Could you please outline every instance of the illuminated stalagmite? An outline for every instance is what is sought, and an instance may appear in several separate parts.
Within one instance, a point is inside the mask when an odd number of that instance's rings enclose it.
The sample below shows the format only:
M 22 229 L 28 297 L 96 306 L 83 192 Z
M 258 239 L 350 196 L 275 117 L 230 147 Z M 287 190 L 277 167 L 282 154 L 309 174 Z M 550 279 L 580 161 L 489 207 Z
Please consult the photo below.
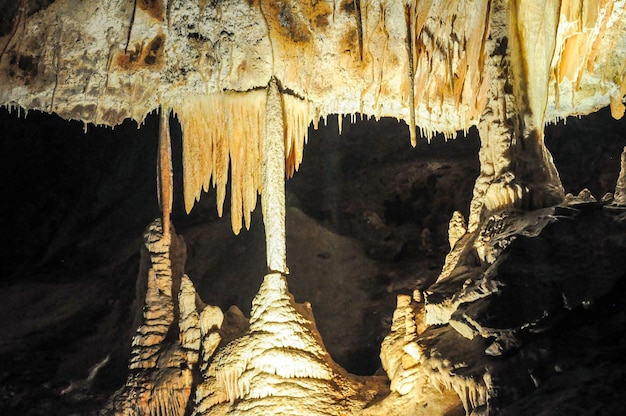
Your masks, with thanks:
M 584 115 L 609 105 L 614 118 L 623 117 L 626 91 L 626 0 L 551 0 L 543 3 L 529 0 L 389 1 L 368 0 L 320 1 L 272 0 L 251 1 L 117 0 L 107 2 L 58 0 L 39 10 L 29 10 L 30 1 L 0 3 L 13 23 L 0 28 L 0 105 L 54 112 L 68 119 L 114 126 L 129 117 L 141 123 L 148 112 L 161 108 L 159 191 L 163 220 L 147 236 L 167 244 L 171 240 L 169 218 L 172 201 L 171 155 L 168 120 L 172 111 L 183 127 L 184 204 L 189 212 L 203 191 L 216 187 L 218 212 L 221 216 L 229 175 L 233 232 L 249 224 L 260 193 L 267 241 L 268 275 L 255 301 L 248 329 L 229 342 L 220 344 L 223 313 L 209 306 L 195 310 L 192 280 L 165 268 L 171 279 L 163 289 L 157 261 L 149 278 L 143 322 L 134 338 L 129 381 L 112 402 L 112 410 L 145 414 L 217 414 L 246 411 L 321 414 L 417 414 L 418 403 L 429 402 L 429 414 L 446 413 L 449 393 L 435 393 L 442 386 L 457 393 L 467 412 L 491 405 L 500 387 L 489 372 L 481 370 L 462 372 L 434 346 L 460 336 L 466 339 L 496 339 L 485 351 L 492 356 L 517 346 L 515 334 L 484 327 L 472 310 L 463 310 L 463 304 L 498 292 L 498 285 L 486 277 L 508 243 L 494 244 L 510 237 L 502 228 L 537 235 L 548 222 L 547 208 L 562 202 L 564 192 L 551 157 L 543 142 L 543 125 L 571 115 Z M 481 135 L 480 168 L 468 221 L 456 214 L 450 224 L 450 253 L 438 282 L 429 292 L 399 299 L 391 331 L 382 346 L 381 359 L 392 385 L 389 393 L 380 378 L 356 379 L 334 364 L 325 350 L 309 311 L 291 300 L 286 284 L 284 173 L 290 176 L 300 167 L 308 128 L 331 114 L 374 117 L 392 116 L 407 122 L 411 143 L 442 131 L 448 138 L 477 125 Z M 506 214 L 510 207 L 537 211 L 536 228 Z M 465 281 L 474 252 L 483 263 L 485 276 Z M 203 379 L 192 381 L 190 371 L 199 361 Z M 180 340 L 165 339 L 170 328 L 179 329 Z M 165 320 L 153 332 L 153 311 Z M 622 180 L 616 193 L 617 205 L 622 203 Z M 188 398 L 195 381 L 196 398 Z M 448 325 L 449 331 L 428 325 Z

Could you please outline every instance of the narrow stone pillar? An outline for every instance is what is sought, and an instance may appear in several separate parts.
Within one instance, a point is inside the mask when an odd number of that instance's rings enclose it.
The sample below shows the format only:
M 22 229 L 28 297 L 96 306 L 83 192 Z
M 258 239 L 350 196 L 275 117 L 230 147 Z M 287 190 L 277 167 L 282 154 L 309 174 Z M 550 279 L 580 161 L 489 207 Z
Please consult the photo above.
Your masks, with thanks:
M 158 197 L 162 214 L 163 236 L 169 236 L 170 232 L 170 218 L 173 200 L 173 171 L 172 166 L 171 143 L 169 128 L 169 110 L 163 107 L 161 111 L 159 127 L 159 154 L 157 166 Z
M 277 272 L 285 275 L 289 273 L 286 263 L 285 199 L 285 153 L 283 107 L 281 95 L 276 80 L 273 76 L 268 86 L 267 102 L 266 107 L 265 135 L 262 145 L 262 211 L 266 237 L 266 245 L 267 267 L 270 272 Z

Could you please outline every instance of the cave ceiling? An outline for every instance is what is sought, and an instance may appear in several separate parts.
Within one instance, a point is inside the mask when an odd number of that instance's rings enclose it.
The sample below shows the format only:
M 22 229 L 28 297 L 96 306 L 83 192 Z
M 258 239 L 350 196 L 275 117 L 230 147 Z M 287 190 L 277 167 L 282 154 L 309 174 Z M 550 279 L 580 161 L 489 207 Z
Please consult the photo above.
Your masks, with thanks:
M 215 185 L 221 214 L 229 168 L 235 193 L 233 229 L 236 233 L 248 219 L 261 187 L 259 175 L 267 86 L 275 78 L 280 89 L 284 118 L 286 172 L 290 175 L 299 168 L 308 127 L 331 114 L 371 117 L 393 117 L 406 121 L 412 143 L 441 131 L 449 138 L 480 123 L 496 96 L 511 95 L 516 102 L 507 104 L 525 117 L 532 128 L 574 115 L 584 115 L 610 105 L 614 118 L 624 114 L 623 98 L 626 93 L 626 2 L 617 0 L 531 2 L 476 0 L 404 2 L 400 1 L 128 1 L 23 1 L 1 3 L 5 13 L 0 28 L 0 105 L 56 113 L 62 117 L 100 125 L 116 126 L 129 117 L 141 123 L 147 114 L 159 108 L 177 115 L 184 134 L 185 202 L 188 212 L 203 190 Z M 509 67 L 500 85 L 496 66 Z

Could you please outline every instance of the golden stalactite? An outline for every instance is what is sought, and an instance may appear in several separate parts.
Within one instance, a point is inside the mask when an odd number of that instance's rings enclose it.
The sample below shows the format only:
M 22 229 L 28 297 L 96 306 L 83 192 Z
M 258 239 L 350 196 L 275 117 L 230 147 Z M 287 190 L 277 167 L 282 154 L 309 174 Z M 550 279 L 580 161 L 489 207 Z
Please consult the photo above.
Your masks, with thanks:
M 208 191 L 211 184 L 217 191 L 217 213 L 222 216 L 230 165 L 231 180 L 231 219 L 233 230 L 237 235 L 242 227 L 242 218 L 248 228 L 250 224 L 250 212 L 254 209 L 260 186 L 259 172 L 260 160 L 260 143 L 265 123 L 265 90 L 261 89 L 243 93 L 227 92 L 202 96 L 190 97 L 171 105 L 180 120 L 183 136 L 183 175 L 185 207 L 188 213 L 193 207 L 195 201 L 199 200 L 202 190 Z
M 599 42 L 602 38 L 606 29 L 607 22 L 613 10 L 613 0 L 562 0 L 561 5 L 559 39 L 561 46 L 559 53 L 554 61 L 554 71 L 559 83 L 565 79 L 574 80 L 579 83 L 584 71 L 593 72 L 593 62 L 598 52 Z
M 298 169 L 303 157 L 304 144 L 308 141 L 308 128 L 311 123 L 312 117 L 311 105 L 308 101 L 289 94 L 283 94 L 283 114 L 285 126 L 285 171 L 288 178 L 292 177 Z
M 626 96 L 626 66 L 625 70 L 622 76 L 622 79 L 618 94 L 611 98 L 610 107 L 612 116 L 616 119 L 621 119 L 624 115 L 626 111 L 626 107 L 623 101 Z
M 202 98 L 188 98 L 173 106 L 180 118 L 185 139 L 183 144 L 185 206 L 189 212 L 203 190 L 208 191 L 210 180 L 217 189 L 218 214 L 222 215 L 229 164 L 231 180 L 231 210 L 233 231 L 238 234 L 244 222 L 248 228 L 250 221 L 250 213 L 256 205 L 257 195 L 261 190 L 258 177 L 259 144 L 265 112 L 262 94 L 258 90 L 240 93 L 230 92 L 218 93 Z M 402 84 L 402 96 L 407 100 L 412 145 L 417 141 L 415 108 L 419 106 L 428 108 L 437 105 L 442 113 L 445 102 L 458 110 L 462 102 L 471 108 L 469 119 L 478 117 L 484 105 L 488 81 L 482 78 L 480 69 L 484 62 L 484 40 L 487 32 L 486 23 L 487 0 L 481 0 L 477 17 L 465 17 L 460 9 L 449 11 L 435 1 L 427 1 L 409 6 L 405 9 L 407 81 Z M 261 3 L 270 28 L 273 50 L 282 64 L 293 61 L 294 54 L 298 56 L 298 62 L 311 58 L 315 41 L 311 36 L 311 29 L 328 30 L 328 9 L 316 14 L 295 2 Z M 290 91 L 281 95 L 285 124 L 285 173 L 290 178 L 297 170 L 301 162 L 309 124 L 315 118 L 312 114 L 312 103 L 306 98 L 300 98 Z M 368 44 L 373 35 L 367 28 L 368 9 L 359 4 L 359 10 L 363 7 L 359 22 L 364 21 L 359 42 L 365 44 L 358 49 L 368 52 L 374 47 Z M 282 69 L 289 81 L 282 85 L 303 87 L 300 77 L 307 73 L 291 63 L 292 69 Z M 369 57 L 358 65 L 354 74 L 357 78 L 365 66 L 375 64 Z M 422 134 L 431 136 L 436 129 L 420 127 Z M 388 66 L 379 68 L 381 84 Z M 381 8 L 381 21 L 377 26 L 385 27 L 385 17 Z M 307 22 L 305 18 L 312 14 L 317 17 Z M 355 2 L 344 3 L 352 8 Z M 432 16 L 443 16 L 437 20 Z
M 527 127 L 542 132 L 548 96 L 548 89 L 550 78 L 550 69 L 556 46 L 560 7 L 560 0 L 547 0 L 541 3 L 519 0 L 515 0 L 511 3 L 510 18 L 510 35 L 508 44 L 511 50 L 510 55 L 512 70 L 512 82 L 514 86 L 514 92 L 520 112 L 528 113 Z M 543 134 L 539 133 L 538 140 L 543 141 Z
M 424 108 L 430 113 L 436 107 L 441 115 L 446 107 L 459 111 L 463 103 L 467 113 L 463 117 L 468 125 L 479 116 L 485 106 L 488 81 L 483 78 L 485 41 L 489 28 L 489 1 L 483 0 L 469 4 L 462 1 L 455 4 L 431 1 L 416 2 L 411 8 L 411 17 L 413 21 L 410 26 L 413 30 L 412 55 L 414 66 L 414 106 Z M 435 131 L 425 125 L 421 131 L 430 137 Z M 465 13 L 470 6 L 474 9 L 474 13 Z M 417 119 L 418 124 L 424 120 Z
M 159 156 L 157 162 L 157 171 L 158 197 L 159 203 L 162 213 L 162 224 L 164 236 L 170 233 L 170 218 L 173 202 L 173 175 L 170 132 L 169 125 L 169 119 L 170 113 L 169 109 L 163 108 L 161 110 L 159 128 Z
M 265 133 L 266 89 L 256 89 L 245 93 L 227 92 L 203 96 L 189 97 L 171 105 L 180 122 L 183 135 L 183 186 L 185 206 L 188 213 L 200 198 L 202 191 L 208 192 L 211 186 L 216 188 L 218 213 L 221 217 L 226 194 L 226 188 L 230 172 L 231 221 L 233 230 L 237 235 L 244 224 L 248 229 L 252 221 L 250 217 L 257 204 L 257 196 L 263 191 L 260 176 L 262 141 Z M 308 128 L 312 118 L 309 102 L 298 97 L 281 93 L 283 106 L 285 151 L 285 172 L 288 177 L 292 176 L 302 162 L 303 148 L 308 136 Z
M 589 75 L 612 78 L 619 75 L 619 67 L 616 72 L 613 64 L 609 64 L 612 48 L 623 49 L 623 45 L 614 45 L 614 38 L 623 39 L 623 37 L 606 37 L 609 28 L 617 34 L 625 29 L 626 12 L 624 8 L 616 9 L 616 0 L 561 0 L 560 17 L 556 42 L 557 46 L 552 62 L 550 75 L 553 85 L 555 106 L 559 110 L 562 84 L 572 83 L 573 96 L 580 90 L 585 75 Z M 611 96 L 611 108 L 620 107 L 613 104 L 621 101 L 621 97 Z M 626 61 L 622 66 L 622 79 L 626 70 Z M 621 79 L 610 79 L 619 86 Z M 614 73 L 604 74 L 605 67 Z M 603 43 L 607 38 L 611 39 L 610 44 Z M 619 109 L 613 115 L 619 115 Z M 572 102 L 576 99 L 572 96 Z M 601 73 L 596 73 L 599 69 Z
M 415 147 L 417 143 L 417 139 L 415 113 L 415 65 L 414 48 L 413 44 L 414 40 L 414 34 L 413 23 L 415 19 L 415 4 L 405 4 L 405 16 L 407 47 L 408 56 L 407 57 L 408 64 L 407 66 L 409 82 L 408 81 L 409 91 L 409 128 L 411 145 Z

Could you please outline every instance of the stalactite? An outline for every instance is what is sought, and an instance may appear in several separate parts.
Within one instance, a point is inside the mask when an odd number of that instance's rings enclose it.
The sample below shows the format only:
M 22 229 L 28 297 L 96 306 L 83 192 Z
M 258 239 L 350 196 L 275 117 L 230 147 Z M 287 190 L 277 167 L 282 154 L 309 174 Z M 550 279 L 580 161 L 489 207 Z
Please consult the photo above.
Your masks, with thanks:
M 129 117 L 141 122 L 147 112 L 156 107 L 173 108 L 179 114 L 184 129 L 184 198 L 187 211 L 211 183 L 217 188 L 218 214 L 222 213 L 230 166 L 231 182 L 231 221 L 235 232 L 248 225 L 260 188 L 259 148 L 264 126 L 265 98 L 261 88 L 274 73 L 280 75 L 286 95 L 299 97 L 322 114 L 367 114 L 397 117 L 408 121 L 412 143 L 416 141 L 418 125 L 422 136 L 429 138 L 441 131 L 448 140 L 456 131 L 477 124 L 486 104 L 491 76 L 485 64 L 492 53 L 486 50 L 495 2 L 486 0 L 395 2 L 353 0 L 331 5 L 320 2 L 313 6 L 296 2 L 251 4 L 235 2 L 221 5 L 226 16 L 243 16 L 250 23 L 241 32 L 211 20 L 211 12 L 196 16 L 193 27 L 206 27 L 200 38 L 185 25 L 195 6 L 191 4 L 168 10 L 168 19 L 159 1 L 144 8 L 116 9 L 116 2 L 103 7 L 84 1 L 72 16 L 66 13 L 68 0 L 58 0 L 43 13 L 16 15 L 14 30 L 2 39 L 0 104 L 55 112 L 85 122 L 114 125 Z M 542 57 L 527 67 L 532 84 L 543 85 L 549 71 L 550 95 L 546 109 L 542 92 L 525 94 L 530 99 L 532 128 L 567 115 L 593 111 L 610 103 L 615 118 L 623 115 L 626 86 L 626 51 L 622 46 L 626 29 L 624 0 L 589 1 L 554 0 L 546 11 L 531 2 L 514 2 L 506 9 L 512 19 L 519 13 L 521 22 L 546 21 L 535 30 L 533 25 L 524 23 L 510 33 L 512 45 L 520 35 L 530 46 L 521 46 L 524 55 L 541 42 Z M 285 167 L 289 177 L 300 164 L 302 134 L 288 135 L 310 121 L 310 115 L 294 129 L 285 111 L 286 146 Z M 75 46 L 65 41 L 66 33 L 86 33 Z M 104 37 L 92 38 L 91 27 L 102 20 Z M 86 86 L 85 73 L 97 77 Z M 186 62 L 179 72 L 174 62 Z M 570 103 L 564 104 L 560 98 L 566 94 Z M 284 97 L 284 110 L 292 107 Z M 351 53 L 358 42 L 359 54 Z M 560 5 L 560 15 L 555 15 L 556 5 Z M 551 63 L 545 57 L 554 52 Z M 299 66 L 302 58 L 308 67 Z M 556 16 L 559 26 L 551 24 Z
M 286 259 L 285 201 L 284 165 L 285 145 L 285 132 L 283 100 L 275 78 L 272 78 L 268 86 L 266 102 L 265 132 L 262 143 L 262 206 L 266 240 L 266 254 L 268 270 L 288 274 Z
M 159 351 L 164 340 L 174 319 L 174 308 L 172 296 L 172 284 L 171 261 L 169 257 L 169 252 L 171 237 L 163 233 L 161 222 L 159 221 L 152 224 L 145 234 L 145 238 L 152 266 L 148 271 L 147 282 L 147 290 L 143 314 L 144 322 L 138 329 L 132 341 L 133 348 L 129 366 L 130 369 L 152 368 L 156 366 Z
M 304 146 L 308 140 L 308 128 L 313 118 L 310 101 L 288 94 L 282 94 L 283 104 L 283 111 L 285 134 L 284 132 L 285 148 L 285 169 L 287 177 L 292 177 L 299 167 L 303 157 L 303 152 Z
M 169 127 L 169 109 L 161 108 L 159 131 L 159 158 L 157 162 L 157 172 L 158 194 L 162 215 L 163 233 L 170 234 L 170 217 L 172 209 L 173 199 L 173 175 L 172 164 L 171 143 Z
M 411 145 L 415 147 L 417 143 L 416 123 L 415 112 L 415 82 L 414 59 L 414 33 L 413 26 L 415 9 L 413 4 L 405 4 L 406 41 L 407 55 L 407 65 L 409 89 L 409 128 Z
M 449 390 L 453 390 L 461 401 L 467 415 L 470 415 L 474 409 L 487 404 L 489 397 L 488 387 L 483 379 L 478 380 L 461 374 L 461 370 L 466 365 L 460 364 L 455 368 L 451 362 L 438 354 L 436 348 L 433 354 L 427 354 L 422 360 L 422 367 L 432 386 L 441 386 L 445 389 Z
M 183 162 L 185 207 L 189 213 L 203 190 L 208 192 L 210 185 L 216 186 L 218 215 L 222 215 L 230 166 L 231 190 L 231 220 L 233 229 L 237 234 L 244 223 L 247 229 L 250 224 L 250 213 L 255 209 L 258 195 L 261 191 L 262 138 L 265 134 L 267 93 L 262 89 L 240 93 L 227 92 L 206 96 L 190 97 L 183 101 L 176 102 L 172 105 L 180 121 L 183 133 Z M 308 127 L 312 118 L 310 104 L 307 100 L 288 94 L 281 94 L 280 116 L 285 129 L 280 138 L 284 141 L 284 154 L 281 158 L 287 176 L 292 176 L 302 162 L 303 148 L 308 136 Z
M 624 0 L 594 0 L 590 1 L 572 0 L 561 0 L 555 50 L 550 67 L 550 93 L 546 117 L 546 123 L 567 118 L 562 114 L 585 114 L 592 103 L 603 101 L 598 94 L 602 86 L 593 79 L 602 78 L 610 79 L 618 88 L 613 90 L 604 105 L 610 105 L 615 118 L 620 118 L 621 111 L 619 111 L 622 98 L 626 92 L 626 88 L 619 94 L 620 85 L 626 83 L 626 53 L 623 36 L 615 38 L 609 35 L 610 30 L 616 33 L 626 30 L 626 13 Z M 608 59 L 621 64 L 610 68 L 602 64 Z
M 229 166 L 231 173 L 231 221 L 233 230 L 236 234 L 241 230 L 243 218 L 247 228 L 250 224 L 250 213 L 255 208 L 258 193 L 260 189 L 260 137 L 262 137 L 265 124 L 265 90 L 254 90 L 244 93 L 227 92 L 205 96 L 191 97 L 172 105 L 180 121 L 184 137 L 183 142 L 183 163 L 185 207 L 188 213 L 199 198 L 202 190 L 208 191 L 210 183 L 216 187 L 218 215 L 222 216 Z
M 241 376 L 243 373 L 244 369 L 235 367 L 230 367 L 215 371 L 218 387 L 226 393 L 226 397 L 232 406 L 235 400 L 243 398 L 249 391 L 249 384 L 247 384 L 245 380 L 241 380 Z

